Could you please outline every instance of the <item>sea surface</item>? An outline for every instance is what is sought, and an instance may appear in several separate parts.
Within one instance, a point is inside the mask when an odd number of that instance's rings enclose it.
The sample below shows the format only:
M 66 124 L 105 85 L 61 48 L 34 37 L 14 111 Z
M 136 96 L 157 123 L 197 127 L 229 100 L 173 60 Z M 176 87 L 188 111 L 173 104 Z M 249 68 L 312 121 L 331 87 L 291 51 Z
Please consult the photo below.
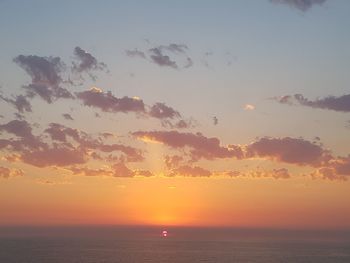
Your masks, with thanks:
M 242 229 L 206 228 L 126 227 L 62 227 L 58 228 L 9 227 L 0 229 L 0 263 L 116 263 L 141 263 L 146 262 L 163 263 L 244 262 L 257 262 L 268 263 L 281 262 L 304 263 L 350 263 L 350 233 L 345 231 L 302 231 L 280 230 Z M 163 229 L 168 231 L 168 237 L 161 236 Z

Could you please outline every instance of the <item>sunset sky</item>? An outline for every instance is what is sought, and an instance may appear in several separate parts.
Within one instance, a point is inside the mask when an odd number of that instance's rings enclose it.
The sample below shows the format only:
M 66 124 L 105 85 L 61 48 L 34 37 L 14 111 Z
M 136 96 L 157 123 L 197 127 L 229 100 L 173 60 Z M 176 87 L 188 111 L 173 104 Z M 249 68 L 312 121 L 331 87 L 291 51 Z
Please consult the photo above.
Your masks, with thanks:
M 350 228 L 350 17 L 350 0 L 232 0 L 212 1 L 207 0 L 91 1 L 0 0 L 0 225 L 143 225 L 216 226 L 323 229 Z

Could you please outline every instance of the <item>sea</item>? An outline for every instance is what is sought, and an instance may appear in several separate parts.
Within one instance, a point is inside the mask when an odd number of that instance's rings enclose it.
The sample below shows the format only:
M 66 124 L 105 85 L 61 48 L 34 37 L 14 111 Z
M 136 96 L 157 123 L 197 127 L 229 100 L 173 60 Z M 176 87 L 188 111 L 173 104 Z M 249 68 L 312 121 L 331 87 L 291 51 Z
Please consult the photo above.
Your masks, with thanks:
M 284 262 L 301 263 L 350 263 L 350 232 L 342 230 L 320 231 L 261 229 L 204 228 L 174 227 L 142 227 L 88 226 L 80 227 L 0 227 L 0 263 L 141 263 L 145 262 L 160 263 L 196 263 L 211 262 L 230 263 L 239 262 L 280 263 Z M 163 231 L 168 234 L 165 237 Z

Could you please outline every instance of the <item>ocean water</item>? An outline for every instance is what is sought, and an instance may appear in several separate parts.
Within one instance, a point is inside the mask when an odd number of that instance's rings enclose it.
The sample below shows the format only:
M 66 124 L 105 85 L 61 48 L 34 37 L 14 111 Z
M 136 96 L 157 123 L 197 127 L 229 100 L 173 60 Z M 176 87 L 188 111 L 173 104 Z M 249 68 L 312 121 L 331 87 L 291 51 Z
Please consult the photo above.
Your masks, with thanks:
M 287 231 L 247 229 L 168 228 L 115 227 L 68 227 L 64 228 L 0 228 L 0 263 L 117 263 L 139 263 L 148 262 L 161 263 L 238 262 L 260 262 L 265 263 L 284 262 L 301 263 L 350 262 L 350 236 L 348 232 Z M 167 230 L 169 235 L 163 238 L 161 234 L 162 230 Z

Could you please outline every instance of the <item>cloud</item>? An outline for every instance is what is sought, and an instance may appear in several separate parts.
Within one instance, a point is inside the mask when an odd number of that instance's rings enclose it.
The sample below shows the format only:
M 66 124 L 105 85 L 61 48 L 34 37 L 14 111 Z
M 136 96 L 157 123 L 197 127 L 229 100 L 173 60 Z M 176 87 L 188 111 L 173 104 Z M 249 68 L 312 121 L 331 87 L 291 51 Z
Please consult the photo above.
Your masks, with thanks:
M 0 166 L 0 178 L 2 178 L 7 179 L 11 177 L 22 176 L 24 175 L 24 172 L 20 169 L 12 169 L 5 167 Z
M 145 113 L 145 106 L 142 100 L 128 97 L 116 98 L 110 91 L 106 92 L 103 92 L 99 90 L 95 89 L 89 89 L 91 90 L 76 93 L 77 98 L 81 100 L 85 106 L 95 107 L 100 109 L 100 111 L 117 113 L 118 112 L 124 112 L 122 113 L 132 112 Z
M 303 165 L 318 166 L 328 161 L 331 157 L 329 151 L 325 150 L 319 145 L 300 138 L 292 138 L 288 137 L 280 138 L 276 138 L 264 137 L 250 144 L 246 148 L 246 158 L 252 158 L 256 157 L 261 158 L 265 158 L 281 162 L 289 163 L 299 165 Z
M 251 104 L 245 104 L 244 109 L 245 110 L 251 110 L 249 111 L 254 110 L 255 110 L 255 106 Z
M 204 136 L 200 133 L 192 134 L 194 133 L 182 133 L 175 131 L 140 131 L 132 133 L 132 134 L 139 139 L 152 142 L 159 142 L 173 148 L 183 148 L 187 147 L 191 149 L 191 157 L 195 160 L 202 158 L 211 160 L 218 158 L 232 158 L 234 157 L 239 159 L 243 157 L 243 153 L 240 148 L 235 146 L 231 147 L 224 147 L 220 146 L 220 141 L 216 138 L 208 138 Z
M 331 110 L 341 112 L 350 112 L 350 94 L 344 95 L 339 97 L 331 96 L 326 97 L 321 99 L 313 100 L 313 101 L 306 98 L 302 95 L 300 94 L 297 94 L 293 95 L 288 95 L 280 97 L 278 97 L 272 98 L 282 104 L 295 105 L 300 105 L 315 108 Z
M 162 49 L 158 48 L 153 48 L 149 50 L 150 54 L 150 59 L 156 64 L 160 66 L 173 67 L 171 68 L 177 69 L 178 67 L 178 66 L 175 61 L 171 60 L 169 56 L 163 54 L 163 53 Z
M 74 120 L 72 116 L 70 114 L 66 113 L 61 115 L 65 118 L 63 119 L 70 120 Z
M 334 168 L 330 167 L 322 167 L 318 169 L 310 174 L 311 178 L 315 179 L 319 178 L 328 180 L 333 181 L 347 181 L 347 177 L 341 174 L 338 174 L 336 170 Z
M 81 48 L 77 46 L 74 50 L 74 54 L 76 59 L 77 59 L 77 63 L 73 62 L 72 72 L 80 74 L 82 73 L 86 73 L 94 80 L 96 80 L 96 76 L 91 72 L 100 70 L 101 71 L 107 70 L 107 66 L 104 62 L 99 62 L 94 56 Z
M 0 131 L 5 131 L 8 133 L 13 134 L 19 137 L 26 138 L 33 138 L 32 129 L 28 122 L 24 120 L 13 120 L 5 124 L 0 125 Z
M 142 177 L 150 177 L 154 176 L 154 174 L 147 170 L 132 170 L 127 167 L 123 162 L 119 162 L 109 168 L 105 168 L 93 169 L 86 167 L 78 167 L 72 166 L 74 167 L 66 168 L 70 171 L 75 175 L 92 176 L 103 176 L 110 177 L 129 178 L 137 176 Z
M 164 161 L 167 168 L 170 169 L 174 168 L 179 166 L 180 164 L 184 159 L 183 157 L 177 155 L 171 156 L 166 155 L 164 158 Z
M 125 50 L 126 55 L 129 57 L 137 57 L 141 58 L 146 59 L 146 57 L 145 53 L 136 49 L 132 50 Z
M 142 114 L 139 116 L 156 118 L 161 120 L 163 126 L 167 127 L 178 128 L 188 128 L 193 126 L 193 120 L 185 120 L 181 119 L 181 114 L 177 111 L 164 103 L 156 103 L 150 107 L 145 105 L 142 99 L 138 97 L 125 97 L 119 98 L 113 95 L 110 91 L 104 92 L 98 88 L 94 87 L 89 90 L 76 93 L 77 98 L 82 101 L 83 105 L 97 108 L 105 112 L 110 112 L 114 113 L 121 112 L 125 113 L 132 112 Z M 174 119 L 178 119 L 176 123 L 170 122 Z
M 18 55 L 13 61 L 23 69 L 30 76 L 32 80 L 31 84 L 23 86 L 27 91 L 27 97 L 31 98 L 37 95 L 47 102 L 51 103 L 55 100 L 61 98 L 73 98 L 73 96 L 67 89 L 60 87 L 62 82 L 61 73 L 64 67 L 64 65 L 59 57 L 42 57 L 34 55 Z
M 45 84 L 49 86 L 58 86 L 62 80 L 60 74 L 63 68 L 63 64 L 59 57 L 42 57 L 34 55 L 24 56 L 26 55 L 20 55 L 14 58 L 14 62 L 24 69 L 31 78 L 33 83 L 38 83 Z
M 74 166 L 67 169 L 70 171 L 75 175 L 92 176 L 108 176 L 106 177 L 113 176 L 113 174 L 114 174 L 112 170 L 110 170 L 103 168 L 96 169 L 92 169 L 85 167 L 76 167 Z
M 213 174 L 210 171 L 205 169 L 198 166 L 194 166 L 194 167 L 186 165 L 182 166 L 181 166 L 172 170 L 170 174 L 166 176 L 172 177 L 176 176 L 193 177 L 209 177 Z
M 0 99 L 1 99 L 8 103 L 13 105 L 20 113 L 27 112 L 32 112 L 32 108 L 30 103 L 27 98 L 23 95 L 18 95 L 13 97 L 15 98 L 7 98 L 1 95 L 0 94 Z
M 113 144 L 105 144 L 102 137 L 94 138 L 85 132 L 56 123 L 50 123 L 49 125 L 40 136 L 34 136 L 32 132 L 32 128 L 30 124 L 24 120 L 14 120 L 0 126 L 0 132 L 6 132 L 9 136 L 14 135 L 18 138 L 8 138 L 0 139 L 0 149 L 6 150 L 10 155 L 17 155 L 16 159 L 28 164 L 39 167 L 60 166 L 67 166 L 77 164 L 82 164 L 88 162 L 91 158 L 103 161 L 117 160 L 131 162 L 138 162 L 144 160 L 142 151 L 133 147 L 115 143 Z M 115 152 L 119 152 L 119 156 L 114 156 Z
M 269 170 L 259 168 L 257 169 L 243 172 L 239 171 L 228 171 L 223 173 L 224 176 L 237 177 L 257 178 L 264 178 L 283 179 L 287 179 L 291 178 L 291 176 L 287 168 L 281 168 Z
M 125 50 L 125 54 L 129 57 L 136 57 L 140 58 L 145 59 L 159 66 L 164 67 L 170 67 L 175 69 L 184 68 L 189 68 L 193 66 L 193 61 L 187 54 L 188 49 L 187 45 L 183 44 L 172 43 L 168 45 L 161 45 L 151 48 L 144 52 L 137 49 L 131 50 Z M 171 58 L 170 55 L 174 56 L 176 58 Z
M 54 186 L 55 185 L 65 185 L 72 184 L 72 182 L 67 180 L 48 180 L 43 178 L 41 179 L 37 179 L 36 182 L 37 184 L 44 185 Z
M 172 43 L 168 45 L 160 45 L 158 48 L 161 50 L 166 50 L 170 51 L 174 53 L 181 53 L 186 54 L 186 52 L 188 49 L 187 45 L 183 44 L 180 44 Z
M 48 134 L 49 134 L 52 140 L 62 142 L 67 142 L 67 138 L 68 136 L 72 138 L 77 142 L 81 142 L 82 141 L 80 133 L 78 130 L 70 128 L 60 124 L 56 123 L 50 123 L 48 128 L 43 131 Z
M 314 5 L 319 5 L 323 4 L 326 0 L 269 0 L 274 3 L 285 4 L 304 12 L 311 8 Z
M 184 67 L 184 68 L 188 68 L 192 67 L 194 63 L 192 59 L 189 57 L 187 57 L 186 61 L 187 59 L 187 63 Z
M 168 106 L 163 103 L 156 103 L 150 108 L 149 113 L 150 116 L 153 117 L 160 119 L 169 118 L 171 119 L 180 117 L 180 113 Z
M 69 143 L 68 138 L 72 138 L 77 143 L 76 148 L 82 149 L 86 152 L 91 150 L 95 150 L 104 153 L 111 153 L 117 151 L 122 152 L 125 156 L 126 160 L 130 162 L 138 162 L 144 160 L 144 158 L 141 151 L 137 149 L 132 147 L 119 144 L 105 144 L 100 138 L 99 140 L 93 139 L 86 133 L 57 123 L 50 123 L 48 128 L 44 132 L 50 135 L 51 139 L 63 143 Z
M 213 118 L 213 124 L 216 125 L 218 124 L 218 119 L 215 115 Z
M 27 151 L 22 154 L 21 159 L 24 163 L 30 164 L 37 167 L 60 166 L 67 166 L 77 164 L 81 164 L 86 162 L 86 156 L 85 152 L 79 149 L 72 148 L 61 145 L 56 145 L 52 148 L 48 148 L 40 150 Z

